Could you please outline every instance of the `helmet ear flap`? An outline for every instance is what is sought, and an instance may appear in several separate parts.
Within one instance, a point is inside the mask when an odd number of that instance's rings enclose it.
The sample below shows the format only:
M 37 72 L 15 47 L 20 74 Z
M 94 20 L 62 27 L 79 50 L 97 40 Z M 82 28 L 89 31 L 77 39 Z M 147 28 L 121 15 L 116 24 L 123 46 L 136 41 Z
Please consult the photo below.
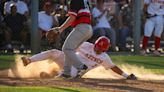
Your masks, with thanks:
M 99 50 L 103 52 L 107 51 L 109 49 L 110 45 L 110 41 L 107 37 L 103 36 L 102 36 L 98 38 L 95 43 L 95 47 Z

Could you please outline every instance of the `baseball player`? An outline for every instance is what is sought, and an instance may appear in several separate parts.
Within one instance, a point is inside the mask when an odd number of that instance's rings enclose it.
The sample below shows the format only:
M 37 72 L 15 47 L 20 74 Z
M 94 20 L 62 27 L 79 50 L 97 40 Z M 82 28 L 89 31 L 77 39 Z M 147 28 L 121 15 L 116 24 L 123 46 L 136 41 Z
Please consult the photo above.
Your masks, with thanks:
M 142 48 L 141 53 L 142 55 L 146 55 L 146 51 L 148 42 L 148 40 L 151 36 L 153 32 L 154 29 L 155 43 L 155 51 L 153 53 L 158 56 L 160 56 L 160 51 L 159 53 L 158 49 L 160 46 L 160 40 L 163 29 L 164 21 L 163 14 L 164 16 L 164 0 L 145 0 L 146 11 L 147 17 L 147 18 L 144 29 L 144 36 L 142 44 Z
M 113 65 L 112 61 L 108 55 L 108 54 L 104 52 L 107 51 L 110 45 L 110 41 L 107 37 L 104 36 L 100 37 L 96 40 L 95 44 L 89 43 L 90 42 L 85 42 L 81 45 L 79 47 L 76 51 L 77 58 L 78 56 L 82 62 L 83 63 L 88 67 L 88 70 L 90 70 L 97 67 L 101 65 L 105 67 L 106 70 L 111 69 L 116 73 L 123 76 L 124 77 L 128 79 L 136 79 L 136 76 L 132 74 L 129 75 L 124 72 L 114 64 Z M 35 55 L 29 58 L 25 57 L 22 57 L 23 62 L 25 66 L 33 62 L 39 61 L 51 58 L 53 60 L 58 64 L 61 69 L 64 67 L 64 59 L 63 57 L 65 56 L 63 52 L 58 50 L 53 49 L 53 50 L 46 51 Z M 77 71 L 75 67 L 73 66 L 71 69 L 71 76 L 69 76 L 70 77 L 79 77 L 76 71 Z M 68 78 L 68 75 L 67 77 Z
M 59 30 L 59 32 L 61 32 L 66 29 L 66 28 L 70 26 L 74 27 L 74 28 L 71 33 L 70 33 L 66 39 L 62 48 L 63 51 L 65 55 L 65 59 L 64 70 L 63 75 L 62 73 L 61 77 L 65 77 L 70 76 L 71 67 L 72 65 L 76 68 L 78 69 L 78 73 L 79 75 L 83 73 L 84 72 L 88 69 L 88 67 L 82 63 L 81 62 L 81 61 L 77 55 L 76 53 L 75 55 L 75 50 L 85 41 L 89 39 L 92 35 L 91 18 L 91 14 L 90 12 L 88 0 L 71 0 L 70 5 L 70 10 L 68 12 L 69 17 L 67 19 L 60 27 L 57 27 L 50 30 Z

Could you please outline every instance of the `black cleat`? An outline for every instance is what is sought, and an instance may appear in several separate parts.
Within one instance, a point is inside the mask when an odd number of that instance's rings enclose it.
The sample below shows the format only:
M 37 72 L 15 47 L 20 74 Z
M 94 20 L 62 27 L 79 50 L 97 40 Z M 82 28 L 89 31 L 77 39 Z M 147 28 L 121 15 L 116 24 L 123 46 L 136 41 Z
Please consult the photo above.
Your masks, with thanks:
M 76 74 L 75 78 L 81 78 L 85 73 L 89 71 L 88 67 L 85 65 L 82 66 L 84 67 L 80 70 L 78 70 L 77 75 Z
M 134 74 L 130 74 L 127 78 L 127 79 L 132 80 L 137 80 L 137 78 Z
M 54 78 L 59 78 L 66 79 L 73 78 L 71 76 L 63 73 L 58 75 Z

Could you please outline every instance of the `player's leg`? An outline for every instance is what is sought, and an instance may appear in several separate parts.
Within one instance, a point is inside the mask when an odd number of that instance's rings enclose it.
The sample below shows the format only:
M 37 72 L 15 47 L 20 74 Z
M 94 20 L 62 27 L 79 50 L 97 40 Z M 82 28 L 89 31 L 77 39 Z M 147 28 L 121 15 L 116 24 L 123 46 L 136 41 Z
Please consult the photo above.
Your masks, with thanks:
M 63 50 L 65 54 L 65 61 L 64 70 L 64 74 L 69 75 L 70 75 L 71 68 L 72 64 L 75 68 L 79 69 L 82 68 L 84 64 L 83 65 L 77 56 L 76 57 L 75 51 L 79 46 L 80 45 L 85 41 L 89 39 L 92 35 L 92 29 L 90 25 L 86 24 L 78 24 L 80 25 L 76 26 L 74 30 L 70 33 L 65 42 L 63 46 Z
M 153 53 L 156 55 L 160 56 L 160 52 L 158 50 L 160 47 L 160 41 L 161 35 L 163 31 L 163 27 L 164 23 L 163 16 L 160 16 L 156 18 L 156 23 L 154 35 L 155 37 L 155 51 Z
M 58 57 L 60 57 L 60 55 L 64 56 L 64 53 L 61 52 L 62 52 L 54 49 L 53 50 L 48 50 L 48 51 L 46 51 L 36 54 L 31 57 L 28 58 L 28 57 L 23 57 L 21 58 L 23 62 L 24 66 L 27 66 L 29 64 L 33 62 L 42 61 L 42 60 L 51 59 L 55 61 L 56 60 L 57 61 L 57 59 L 59 59 Z M 59 60 L 62 61 L 62 60 Z M 61 59 L 62 59 L 62 58 Z M 63 61 L 64 61 L 64 60 Z
M 154 18 L 150 18 L 149 20 L 148 18 L 145 24 L 144 33 L 143 41 L 142 42 L 142 46 L 141 55 L 146 55 L 146 51 L 148 43 L 148 40 L 150 36 L 151 36 L 155 26 L 155 23 Z

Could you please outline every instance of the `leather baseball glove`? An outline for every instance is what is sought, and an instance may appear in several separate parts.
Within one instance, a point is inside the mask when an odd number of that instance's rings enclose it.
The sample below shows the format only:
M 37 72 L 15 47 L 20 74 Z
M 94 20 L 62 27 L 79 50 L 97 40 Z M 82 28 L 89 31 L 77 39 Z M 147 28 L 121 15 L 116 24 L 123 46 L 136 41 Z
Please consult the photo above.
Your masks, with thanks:
M 132 80 L 137 80 L 137 78 L 134 74 L 130 74 L 127 78 L 127 79 Z
M 59 28 L 57 27 L 51 29 L 47 32 L 46 36 L 49 42 L 50 43 L 54 43 L 56 39 L 57 39 L 60 34 Z

